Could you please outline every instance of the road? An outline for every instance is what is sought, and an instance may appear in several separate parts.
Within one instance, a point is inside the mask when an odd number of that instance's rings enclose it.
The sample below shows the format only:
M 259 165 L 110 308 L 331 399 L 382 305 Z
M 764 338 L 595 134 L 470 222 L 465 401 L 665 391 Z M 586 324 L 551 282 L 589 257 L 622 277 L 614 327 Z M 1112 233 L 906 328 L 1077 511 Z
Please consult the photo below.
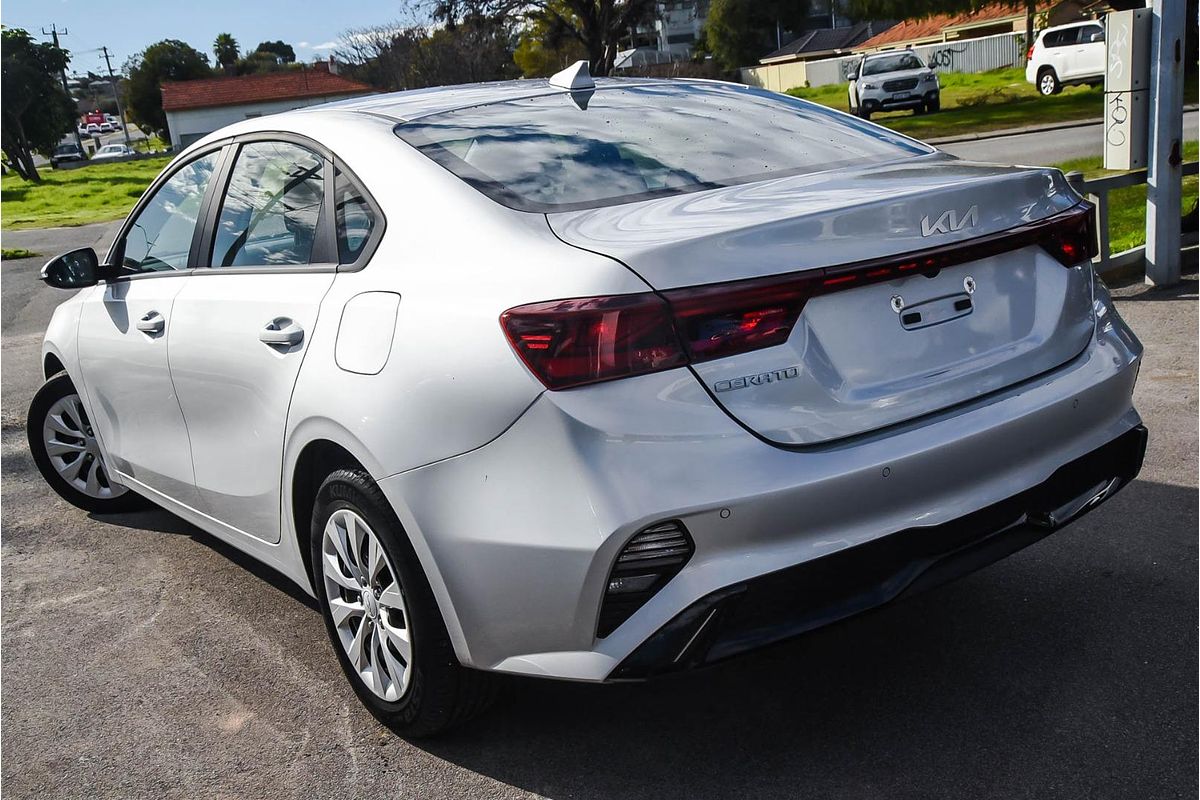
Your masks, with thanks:
M 1071 159 L 1101 155 L 1103 151 L 1103 126 L 1098 123 L 1093 125 L 938 145 L 943 150 L 964 159 L 1011 164 L 1055 165 Z M 1193 141 L 1197 139 L 1200 116 L 1196 110 L 1184 113 L 1184 135 L 1186 140 Z
M 713 669 L 642 685 L 594 686 L 512 679 L 496 708 L 452 736 L 413 744 L 397 738 L 370 718 L 344 681 L 313 603 L 280 577 L 164 511 L 94 518 L 57 500 L 35 472 L 24 441 L 24 410 L 38 383 L 38 343 L 52 307 L 66 296 L 35 281 L 39 259 L 0 265 L 3 519 L 1 778 L 8 797 L 177 797 L 620 798 L 896 798 L 1195 797 L 1197 786 L 1197 307 L 1195 277 L 1173 290 L 1120 289 L 1119 309 L 1148 345 L 1135 400 L 1152 434 L 1142 477 L 1103 507 L 1061 533 L 952 585 Z M 113 225 L 4 234 L 5 245 L 51 252 L 108 241 Z

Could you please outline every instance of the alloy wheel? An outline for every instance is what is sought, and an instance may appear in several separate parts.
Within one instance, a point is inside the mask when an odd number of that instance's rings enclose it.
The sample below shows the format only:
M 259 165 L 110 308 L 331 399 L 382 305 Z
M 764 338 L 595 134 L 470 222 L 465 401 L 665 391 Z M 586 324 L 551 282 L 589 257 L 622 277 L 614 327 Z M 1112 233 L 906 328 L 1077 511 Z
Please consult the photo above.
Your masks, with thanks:
M 1042 75 L 1040 88 L 1043 95 L 1051 95 L 1054 93 L 1055 83 L 1055 78 L 1049 73 Z
M 377 535 L 360 515 L 349 509 L 342 508 L 332 512 L 324 527 L 321 555 L 321 565 L 329 611 L 341 645 L 355 671 L 365 686 L 385 701 L 397 702 L 408 688 L 412 673 L 412 641 L 410 619 L 398 576 Z
M 43 442 L 52 467 L 71 487 L 91 498 L 108 499 L 117 497 L 128 491 L 126 487 L 112 484 L 90 422 L 78 394 L 68 394 L 55 401 L 48 410 L 43 421 Z

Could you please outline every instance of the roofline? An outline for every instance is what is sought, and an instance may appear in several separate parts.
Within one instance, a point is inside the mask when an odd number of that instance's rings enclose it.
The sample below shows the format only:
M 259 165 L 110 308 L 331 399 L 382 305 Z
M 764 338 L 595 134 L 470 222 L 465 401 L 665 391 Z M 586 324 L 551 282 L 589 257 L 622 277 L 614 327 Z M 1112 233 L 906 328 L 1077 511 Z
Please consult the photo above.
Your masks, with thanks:
M 369 87 L 362 89 L 345 89 L 334 91 L 303 94 L 296 94 L 264 99 L 262 98 L 251 99 L 229 103 L 218 103 L 204 102 L 199 104 L 177 105 L 168 106 L 164 101 L 163 111 L 180 111 L 195 110 L 207 108 L 226 108 L 274 102 L 338 96 L 340 95 L 367 96 L 375 92 Z

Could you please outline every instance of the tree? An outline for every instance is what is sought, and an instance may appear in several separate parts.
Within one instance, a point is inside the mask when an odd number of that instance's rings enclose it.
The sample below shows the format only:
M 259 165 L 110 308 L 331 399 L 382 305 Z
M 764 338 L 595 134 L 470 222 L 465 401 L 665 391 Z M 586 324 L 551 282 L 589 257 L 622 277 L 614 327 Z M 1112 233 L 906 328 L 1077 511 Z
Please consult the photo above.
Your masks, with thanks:
M 213 45 L 213 52 L 217 62 L 220 66 L 225 67 L 228 72 L 236 63 L 239 57 L 239 48 L 236 40 L 230 33 L 221 33 L 215 39 Z
M 346 64 L 348 73 L 357 79 L 384 90 L 396 90 L 501 79 L 517 77 L 510 44 L 512 37 L 511 23 L 504 19 L 480 17 L 463 19 L 454 25 L 432 30 L 424 26 L 407 27 L 393 24 L 347 31 L 341 36 L 342 44 L 334 54 Z
M 702 35 L 704 51 L 712 54 L 715 60 L 725 71 L 756 62 L 766 53 L 775 49 L 777 28 L 796 30 L 801 28 L 808 11 L 808 0 L 712 0 Z
M 559 20 L 571 14 L 560 0 L 554 3 L 556 15 L 539 14 L 530 19 L 521 31 L 513 57 L 524 77 L 544 77 L 563 69 L 576 61 L 587 59 L 588 55 L 581 42 L 569 33 Z
M 286 64 L 290 64 L 295 62 L 296 58 L 294 50 L 292 46 L 280 40 L 261 42 L 255 49 L 254 54 L 264 54 L 269 53 L 275 55 L 279 63 Z
M 7 29 L 2 30 L 2 83 L 0 87 L 4 100 L 0 108 L 0 144 L 13 168 L 25 181 L 40 182 L 41 178 L 33 162 L 33 151 L 49 155 L 75 123 L 75 103 L 63 88 L 60 77 L 69 62 L 69 52 L 49 43 L 37 43 L 24 29 Z
M 179 40 L 163 40 L 148 47 L 145 51 L 126 62 L 124 70 L 129 77 L 125 87 L 126 110 L 133 122 L 143 129 L 155 132 L 165 139 L 170 137 L 165 114 L 162 108 L 161 82 L 165 80 L 180 81 L 211 77 L 212 73 L 205 55 Z
M 522 16 L 529 20 L 543 19 L 556 35 L 572 38 L 581 44 L 590 63 L 590 70 L 593 75 L 606 76 L 612 71 L 622 39 L 639 26 L 652 20 L 657 0 L 437 0 L 432 7 L 433 18 L 451 28 L 467 19 L 480 17 L 514 19 Z M 420 6 L 424 0 L 415 0 Z

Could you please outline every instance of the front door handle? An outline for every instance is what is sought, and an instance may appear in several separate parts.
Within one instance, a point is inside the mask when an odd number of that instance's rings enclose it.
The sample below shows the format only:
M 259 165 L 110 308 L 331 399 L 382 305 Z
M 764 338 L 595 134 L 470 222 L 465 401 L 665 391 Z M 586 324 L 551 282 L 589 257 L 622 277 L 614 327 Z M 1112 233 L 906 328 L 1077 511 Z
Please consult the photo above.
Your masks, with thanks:
M 165 329 L 165 319 L 158 311 L 150 311 L 140 318 L 136 324 L 138 330 L 151 335 L 157 335 L 162 333 Z
M 290 319 L 281 317 L 271 321 L 259 332 L 259 340 L 269 345 L 295 346 L 301 343 L 304 337 L 304 331 L 302 327 Z

